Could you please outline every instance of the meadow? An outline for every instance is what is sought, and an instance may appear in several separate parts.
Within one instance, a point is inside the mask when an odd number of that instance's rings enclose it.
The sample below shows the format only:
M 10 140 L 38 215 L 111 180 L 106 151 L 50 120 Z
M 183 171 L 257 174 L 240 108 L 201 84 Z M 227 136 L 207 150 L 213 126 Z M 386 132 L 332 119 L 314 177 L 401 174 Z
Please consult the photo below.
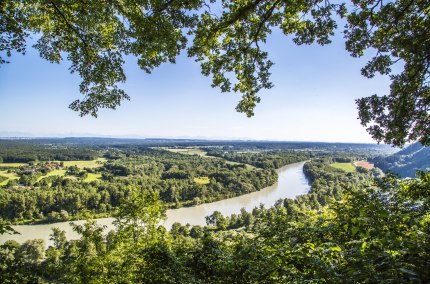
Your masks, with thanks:
M 99 158 L 95 160 L 90 160 L 72 161 L 65 161 L 63 162 L 65 167 L 73 166 L 77 166 L 79 168 L 96 168 L 101 166 L 107 160 L 104 158 Z M 55 161 L 56 163 L 60 163 L 59 161 Z
M 28 166 L 28 164 L 26 163 L 0 163 L 0 168 L 17 168 L 23 166 Z
M 344 171 L 349 173 L 350 172 L 355 172 L 356 170 L 355 166 L 351 163 L 334 163 L 330 164 L 330 166 L 335 168 L 340 169 Z
M 19 179 L 19 176 L 16 174 L 12 172 L 4 171 L 0 171 L 0 176 L 6 177 L 7 179 L 1 182 L 0 181 L 0 186 L 6 185 L 9 181 L 15 179 Z

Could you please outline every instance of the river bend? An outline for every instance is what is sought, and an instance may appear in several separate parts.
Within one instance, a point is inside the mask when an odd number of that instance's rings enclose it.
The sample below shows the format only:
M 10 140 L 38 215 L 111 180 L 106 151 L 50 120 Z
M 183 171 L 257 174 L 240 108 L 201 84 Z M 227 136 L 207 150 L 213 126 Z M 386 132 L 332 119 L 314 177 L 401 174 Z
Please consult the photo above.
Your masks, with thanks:
M 310 187 L 303 173 L 303 166 L 305 162 L 299 162 L 277 169 L 278 175 L 278 182 L 257 192 L 255 192 L 228 199 L 221 200 L 216 202 L 202 204 L 197 206 L 166 210 L 167 218 L 162 224 L 167 228 L 171 228 L 172 224 L 176 222 L 193 225 L 206 225 L 205 220 L 205 216 L 211 215 L 215 210 L 219 211 L 225 216 L 240 213 L 241 208 L 245 208 L 248 211 L 263 204 L 266 208 L 274 205 L 277 200 L 287 198 L 294 198 L 299 195 L 304 194 L 308 191 Z M 52 245 L 49 236 L 52 232 L 52 227 L 57 227 L 65 231 L 68 239 L 75 239 L 80 238 L 78 234 L 72 230 L 69 222 L 60 222 L 58 223 L 35 225 L 18 225 L 12 227 L 21 234 L 19 235 L 0 235 L 0 243 L 4 243 L 7 240 L 13 239 L 21 243 L 31 239 L 44 239 L 47 245 Z M 97 220 L 98 224 L 107 226 L 107 231 L 115 228 L 112 224 L 113 218 L 102 218 Z M 74 221 L 75 224 L 81 224 L 86 221 Z

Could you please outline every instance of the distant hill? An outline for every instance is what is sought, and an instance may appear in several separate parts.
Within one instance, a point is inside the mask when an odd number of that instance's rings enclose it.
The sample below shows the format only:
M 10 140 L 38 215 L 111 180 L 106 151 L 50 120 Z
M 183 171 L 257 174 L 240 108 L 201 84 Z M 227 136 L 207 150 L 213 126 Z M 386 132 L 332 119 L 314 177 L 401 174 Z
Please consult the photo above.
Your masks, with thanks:
M 389 156 L 372 158 L 374 165 L 386 172 L 392 172 L 397 174 L 403 177 L 415 177 L 416 171 L 420 170 L 424 171 L 428 169 L 430 170 L 430 147 L 424 147 L 419 143 L 415 143 L 402 150 L 396 153 Z

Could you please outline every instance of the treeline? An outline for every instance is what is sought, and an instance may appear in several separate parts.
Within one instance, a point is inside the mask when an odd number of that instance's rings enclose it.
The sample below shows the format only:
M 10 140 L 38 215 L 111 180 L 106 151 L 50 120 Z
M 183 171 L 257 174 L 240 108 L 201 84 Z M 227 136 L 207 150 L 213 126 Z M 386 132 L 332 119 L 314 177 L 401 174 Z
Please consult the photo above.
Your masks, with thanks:
M 82 212 L 89 211 L 98 216 L 110 214 L 117 209 L 122 198 L 126 198 L 130 187 L 136 187 L 142 192 L 156 191 L 159 195 L 161 200 L 171 207 L 176 207 L 192 205 L 224 199 L 256 191 L 273 184 L 277 181 L 277 173 L 272 169 L 254 169 L 242 164 L 229 164 L 220 159 L 214 159 L 147 149 L 141 149 L 139 153 L 117 156 L 117 160 L 111 160 L 94 169 L 80 169 L 76 167 L 69 167 L 66 172 L 67 176 L 47 176 L 41 179 L 41 173 L 25 170 L 17 171 L 20 175 L 19 179 L 11 181 L 0 190 L 0 217 L 15 223 L 25 221 L 64 221 L 75 218 L 80 217 Z M 85 183 L 86 176 L 91 173 L 100 174 L 103 179 Z M 206 182 L 199 182 L 203 177 Z
M 90 147 L 82 147 L 74 145 L 66 145 L 68 144 L 61 145 L 45 144 L 31 143 L 27 141 L 17 140 L 6 140 L 0 139 L 0 162 L 9 163 L 26 163 L 32 161 L 51 161 L 56 160 L 60 161 L 83 160 L 91 160 L 95 159 L 100 155 L 98 150 Z
M 60 230 L 54 229 L 51 239 L 54 245 L 45 250 L 41 240 L 28 241 L 21 245 L 11 240 L 0 248 L 0 282 L 39 283 L 51 282 L 58 283 L 318 283 L 428 283 L 430 279 L 430 231 L 429 220 L 430 198 L 430 174 L 426 173 L 415 179 L 400 181 L 390 176 L 371 182 L 362 182 L 345 185 L 341 197 L 334 198 L 324 206 L 317 209 L 305 199 L 294 203 L 281 201 L 269 209 L 257 208 L 251 213 L 243 211 L 239 214 L 228 218 L 216 212 L 207 218 L 208 227 L 174 225 L 170 232 L 157 225 L 163 214 L 162 207 L 155 192 L 142 194 L 132 189 L 129 196 L 122 201 L 117 217 L 116 230 L 105 235 L 102 228 L 91 222 L 74 228 L 81 236 L 79 240 L 68 241 Z M 325 171 L 327 179 L 337 180 L 336 173 L 317 163 L 308 168 L 308 174 L 314 176 L 315 182 L 323 178 Z
M 259 168 L 268 169 L 276 169 L 289 164 L 293 163 L 307 160 L 318 155 L 318 154 L 310 152 L 300 151 L 275 151 L 259 152 L 255 153 L 251 152 L 238 152 L 224 151 L 204 148 L 208 151 L 208 155 L 222 158 L 229 161 L 248 164 Z
M 9 162 L 26 162 L 38 160 L 42 161 L 57 160 L 67 161 L 70 160 L 90 160 L 98 157 L 100 153 L 106 153 L 106 150 L 118 149 L 122 151 L 127 151 L 132 152 L 153 147 L 196 147 L 203 148 L 217 152 L 243 152 L 253 151 L 260 152 L 293 151 L 312 152 L 319 151 L 330 152 L 339 154 L 345 152 L 362 155 L 373 156 L 377 153 L 384 152 L 388 152 L 391 150 L 389 146 L 379 145 L 344 143 L 295 142 L 245 141 L 215 141 L 180 139 L 124 139 L 102 138 L 36 138 L 34 139 L 0 139 L 0 161 Z M 276 165 L 283 164 L 282 162 Z

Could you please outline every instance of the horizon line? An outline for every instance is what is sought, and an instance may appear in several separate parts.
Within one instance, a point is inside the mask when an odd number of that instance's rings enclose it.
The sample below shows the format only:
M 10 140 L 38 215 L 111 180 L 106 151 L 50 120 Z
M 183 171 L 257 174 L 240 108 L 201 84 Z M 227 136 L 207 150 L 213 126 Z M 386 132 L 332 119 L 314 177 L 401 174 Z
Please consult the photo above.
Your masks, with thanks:
M 95 139 L 113 139 L 121 140 L 119 139 L 138 140 L 184 140 L 197 141 L 220 142 L 267 142 L 290 143 L 314 143 L 337 144 L 364 144 L 371 145 L 392 146 L 384 143 L 372 142 L 358 142 L 320 141 L 312 140 L 314 141 L 304 140 L 277 140 L 263 139 L 241 138 L 214 138 L 178 137 L 144 137 L 122 136 L 56 136 L 20 136 L 16 135 L 10 136 L 2 136 L 0 133 L 0 139 L 9 140 L 30 139 Z

